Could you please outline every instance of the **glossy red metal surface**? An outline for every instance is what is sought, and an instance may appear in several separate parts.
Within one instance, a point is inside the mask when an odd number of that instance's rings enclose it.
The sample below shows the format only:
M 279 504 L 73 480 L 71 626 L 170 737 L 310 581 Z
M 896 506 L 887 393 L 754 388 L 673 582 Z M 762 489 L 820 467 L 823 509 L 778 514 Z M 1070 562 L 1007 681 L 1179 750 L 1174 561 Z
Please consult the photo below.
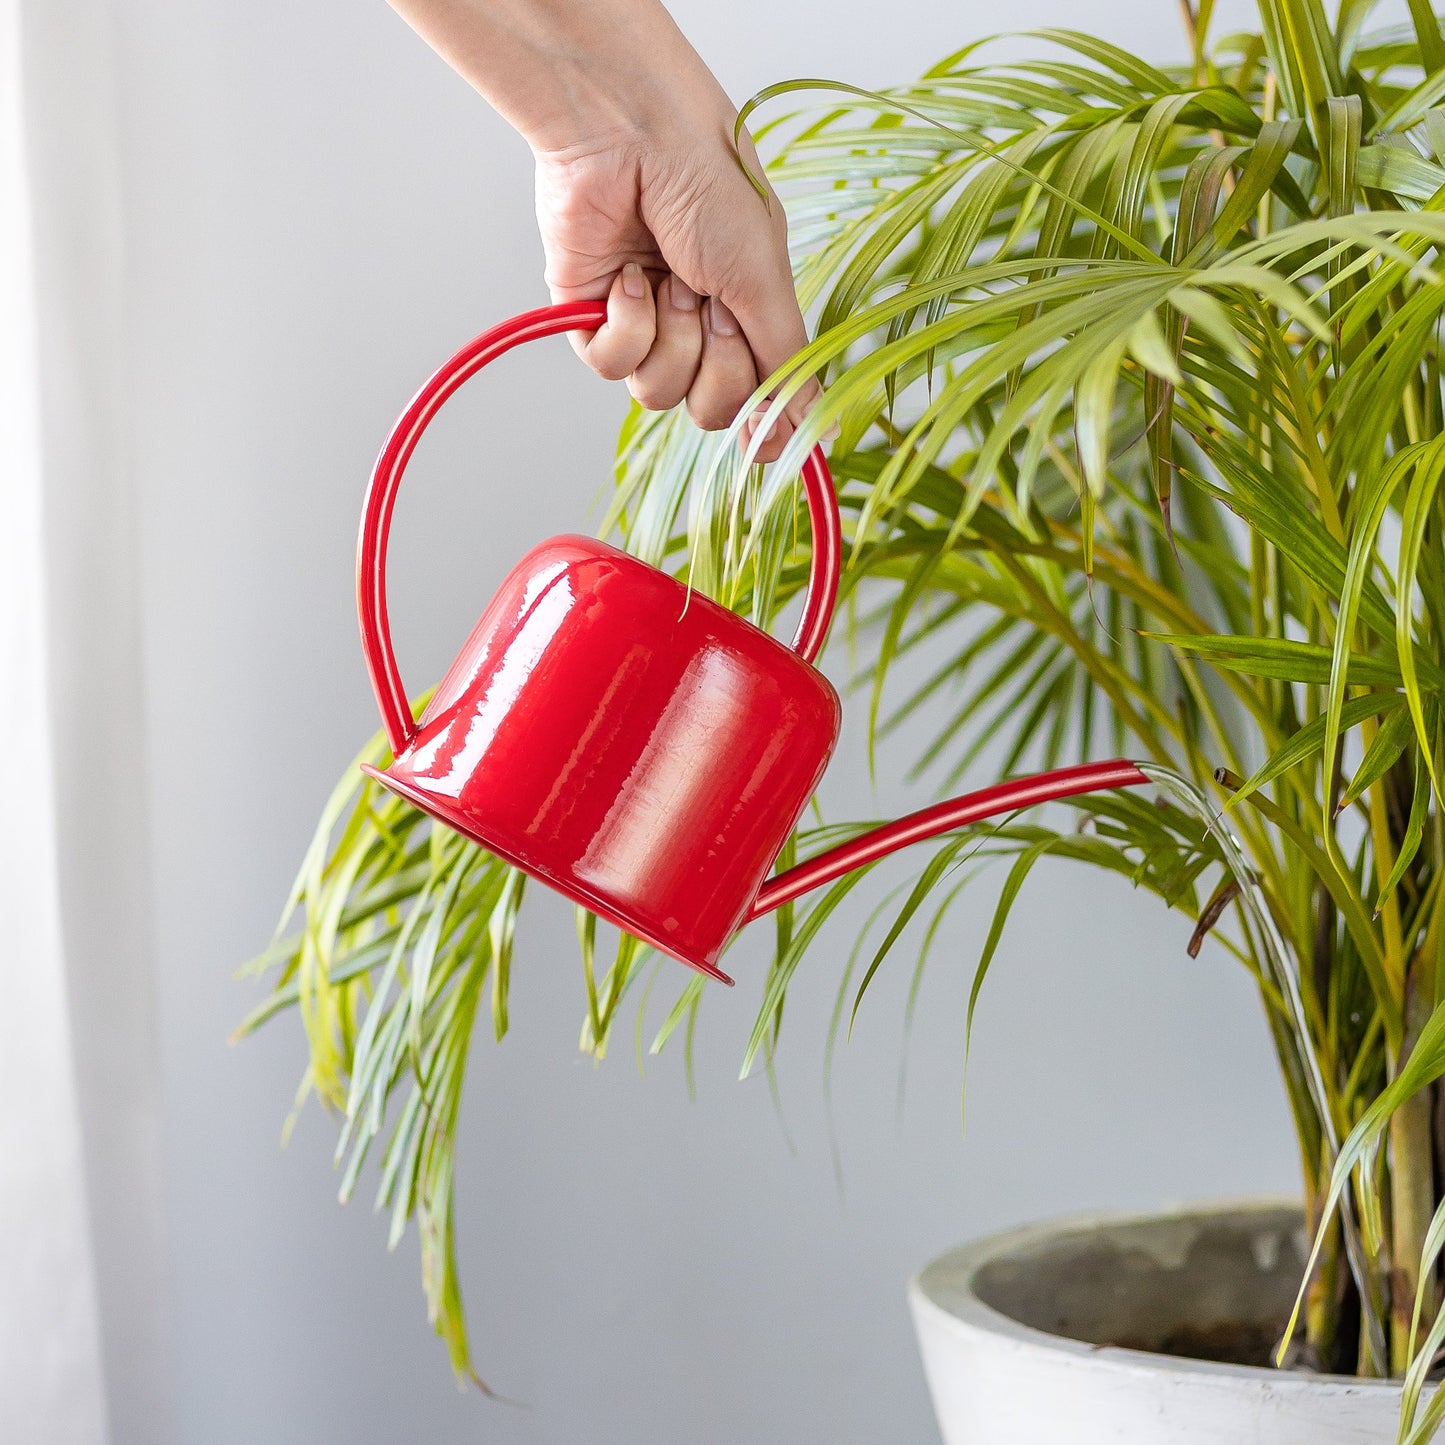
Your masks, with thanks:
M 748 622 L 636 559 L 592 539 L 562 536 L 535 548 L 506 579 L 426 709 L 410 744 L 379 779 L 443 821 L 620 926 L 717 978 L 718 959 L 824 772 L 841 719 L 837 696 L 823 675 Z
M 418 723 L 414 722 L 390 640 L 386 595 L 386 550 L 396 492 L 420 437 L 447 399 L 482 367 L 524 341 L 602 324 L 606 306 L 599 302 L 548 307 L 514 318 L 474 338 L 432 375 L 397 421 L 373 469 L 358 542 L 358 612 L 368 668 L 395 761 L 373 776 L 432 815 L 621 927 L 712 976 L 726 980 L 715 964 L 823 773 L 837 736 L 840 709 L 833 688 L 810 664 L 827 638 L 841 567 L 841 528 L 830 476 L 820 450 L 810 454 L 802 474 L 815 545 L 801 620 L 792 649 L 662 572 L 599 542 L 564 536 L 536 548 L 507 578 Z
M 603 302 L 544 307 L 496 326 L 462 347 L 418 392 L 390 434 L 373 471 L 358 541 L 357 600 L 366 661 L 395 761 L 386 769 L 364 769 L 432 816 L 653 946 L 726 983 L 717 961 L 738 926 L 840 875 L 917 841 L 1046 800 L 1149 781 L 1135 764 L 1119 760 L 1017 779 L 924 809 L 763 881 L 820 780 L 836 742 L 841 713 L 836 692 L 811 664 L 827 638 L 842 564 L 838 504 L 821 450 L 812 452 L 802 472 L 814 543 L 802 618 L 791 649 L 659 570 L 592 538 L 560 536 L 534 549 L 507 577 L 419 720 L 414 722 L 391 645 L 386 602 L 386 549 L 396 491 L 416 444 L 445 401 L 481 367 L 523 341 L 602 324 Z

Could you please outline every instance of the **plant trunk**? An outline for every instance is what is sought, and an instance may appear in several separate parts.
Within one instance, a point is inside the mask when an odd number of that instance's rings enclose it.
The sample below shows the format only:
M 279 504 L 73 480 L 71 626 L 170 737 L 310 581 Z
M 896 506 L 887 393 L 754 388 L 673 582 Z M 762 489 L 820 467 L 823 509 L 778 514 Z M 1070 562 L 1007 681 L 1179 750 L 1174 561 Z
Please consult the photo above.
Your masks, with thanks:
M 1342 1327 L 1347 1303 L 1353 1303 L 1353 1283 L 1344 1257 L 1340 1216 L 1335 1212 L 1326 1228 L 1319 1258 L 1307 1284 L 1304 1307 L 1304 1350 L 1300 1356 L 1286 1359 L 1286 1367 L 1303 1365 L 1313 1371 L 1325 1373 L 1353 1373 L 1353 1342 L 1345 1338 L 1346 1332 Z M 1318 1233 L 1320 1200 L 1312 1192 L 1306 1203 L 1306 1227 L 1311 1239 Z
M 1394 1112 L 1389 1129 L 1392 1268 L 1390 1274 L 1391 1371 L 1402 1375 L 1409 1362 L 1409 1339 L 1416 1296 L 1420 1283 L 1421 1254 L 1435 1208 L 1434 1132 L 1430 1090 L 1420 1090 Z M 1430 1011 L 1432 1001 L 1421 997 L 1417 970 L 1412 970 L 1407 981 L 1405 1035 L 1393 1076 L 1408 1058 Z M 1434 1280 L 1427 1280 L 1422 1302 L 1420 1329 L 1428 1330 L 1438 1305 Z

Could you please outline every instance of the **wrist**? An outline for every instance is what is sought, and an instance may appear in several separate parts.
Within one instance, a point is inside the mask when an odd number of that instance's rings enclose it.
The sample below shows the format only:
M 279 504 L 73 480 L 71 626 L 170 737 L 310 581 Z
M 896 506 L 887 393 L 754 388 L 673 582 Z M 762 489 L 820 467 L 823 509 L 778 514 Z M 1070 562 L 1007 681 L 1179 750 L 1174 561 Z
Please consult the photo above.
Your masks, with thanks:
M 522 136 L 540 157 L 558 158 L 638 142 L 676 127 L 679 111 L 714 111 L 731 116 L 732 106 L 659 0 L 390 0 L 394 7 Z
M 630 26 L 608 20 L 597 31 L 590 16 L 584 34 L 550 38 L 551 47 L 542 63 L 547 82 L 509 117 L 539 158 L 561 161 L 610 149 L 658 149 L 681 127 L 695 135 L 709 119 L 730 128 L 736 113 L 710 72 L 656 0 L 607 0 L 598 9 L 633 17 Z

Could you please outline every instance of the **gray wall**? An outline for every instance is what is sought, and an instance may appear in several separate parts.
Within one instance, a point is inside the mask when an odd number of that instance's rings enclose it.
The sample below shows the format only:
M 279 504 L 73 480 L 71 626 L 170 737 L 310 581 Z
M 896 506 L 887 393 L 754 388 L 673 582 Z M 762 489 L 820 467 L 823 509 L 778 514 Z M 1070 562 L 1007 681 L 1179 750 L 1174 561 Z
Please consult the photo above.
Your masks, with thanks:
M 959 1123 L 963 1007 L 987 912 L 963 915 L 926 981 L 902 1111 L 895 1107 L 906 952 L 884 974 L 835 1070 L 833 1116 L 843 1187 L 836 1182 L 822 1082 L 823 1038 L 840 967 L 863 911 L 834 929 L 797 981 L 775 1110 L 764 1078 L 734 1081 L 762 970 L 761 938 L 729 955 L 740 987 L 708 997 L 699 1039 L 697 1097 L 689 1100 L 678 1053 L 635 1071 L 627 1029 L 601 1068 L 575 1053 L 583 1000 L 568 910 L 535 896 L 524 920 L 510 1038 L 474 1051 L 462 1140 L 460 1242 L 478 1365 L 515 1408 L 457 1392 L 424 1316 L 412 1237 L 392 1256 L 364 1199 L 339 1209 L 329 1159 L 334 1125 L 309 1106 L 287 1152 L 277 1142 L 304 1057 L 293 1018 L 234 1049 L 225 1036 L 256 995 L 231 974 L 265 940 L 323 796 L 375 719 L 355 639 L 350 572 L 359 493 L 385 425 L 429 368 L 479 326 L 544 299 L 524 148 L 381 4 L 120 0 L 120 56 L 131 378 L 142 536 L 151 823 L 154 834 L 170 1296 L 177 1435 L 189 1445 L 342 1441 L 923 1441 L 935 1438 L 903 1300 L 907 1273 L 957 1238 L 1042 1214 L 1292 1187 L 1294 1147 L 1250 983 L 1223 955 L 1185 958 L 1185 922 L 1122 886 L 1052 867 L 1039 870 L 997 961 L 978 1023 L 966 1138 Z M 457 403 L 424 449 L 398 513 L 393 587 L 399 652 L 414 688 L 438 674 L 504 567 L 537 538 L 583 524 L 605 482 L 623 393 L 592 379 L 558 341 L 511 361 Z M 1084 20 L 1150 55 L 1176 53 L 1176 7 L 1154 0 L 1020 0 L 1007 11 L 928 0 L 686 3 L 675 11 L 735 97 L 794 73 L 886 83 L 994 27 Z M 839 815 L 893 812 L 915 798 L 886 771 L 873 793 L 853 736 L 830 782 Z

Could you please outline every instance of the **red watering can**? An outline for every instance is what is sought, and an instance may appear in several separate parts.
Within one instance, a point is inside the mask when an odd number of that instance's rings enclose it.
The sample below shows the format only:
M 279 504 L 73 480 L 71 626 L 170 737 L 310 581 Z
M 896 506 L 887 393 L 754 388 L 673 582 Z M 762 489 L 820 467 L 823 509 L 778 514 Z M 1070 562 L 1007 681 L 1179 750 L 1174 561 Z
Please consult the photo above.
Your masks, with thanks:
M 388 436 L 370 480 L 358 544 L 358 611 L 367 664 L 394 760 L 388 768 L 363 770 L 436 819 L 610 922 L 709 976 L 731 983 L 716 965 L 731 937 L 745 923 L 888 852 L 994 815 L 1056 798 L 1150 781 L 1136 764 L 1119 759 L 1004 782 L 916 812 L 767 878 L 780 850 L 819 783 L 836 743 L 841 714 L 837 693 L 813 664 L 825 640 L 835 603 L 841 560 L 841 527 L 832 481 L 820 448 L 810 454 L 802 473 L 813 536 L 813 555 L 801 623 L 790 647 L 650 565 L 590 537 L 562 536 L 536 546 L 507 576 L 420 718 L 414 719 L 392 649 L 386 605 L 386 549 L 396 490 L 419 439 L 446 400 L 482 367 L 521 342 L 602 325 L 607 309 L 601 301 L 549 306 L 505 321 L 463 346 L 419 391 Z

